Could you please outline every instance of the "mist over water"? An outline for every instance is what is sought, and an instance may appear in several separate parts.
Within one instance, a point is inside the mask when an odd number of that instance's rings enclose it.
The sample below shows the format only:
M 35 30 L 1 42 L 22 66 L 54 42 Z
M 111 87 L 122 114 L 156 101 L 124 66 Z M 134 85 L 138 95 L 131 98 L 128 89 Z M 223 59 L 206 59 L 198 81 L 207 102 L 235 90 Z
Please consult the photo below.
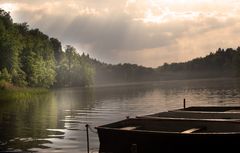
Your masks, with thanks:
M 23 101 L 1 102 L 0 113 L 0 151 L 18 151 L 57 152 L 63 152 L 82 153 L 86 152 L 86 137 L 85 124 L 89 124 L 93 128 L 90 132 L 90 146 L 91 150 L 97 152 L 99 143 L 95 128 L 93 127 L 124 119 L 128 116 L 132 117 L 181 108 L 183 107 L 183 99 L 186 98 L 187 102 L 187 106 L 212 105 L 240 105 L 240 80 L 228 79 L 213 79 L 211 80 L 198 80 L 176 81 L 168 81 L 116 86 L 107 86 L 87 88 L 77 88 L 61 89 L 55 90 L 41 96 L 32 99 L 28 101 Z

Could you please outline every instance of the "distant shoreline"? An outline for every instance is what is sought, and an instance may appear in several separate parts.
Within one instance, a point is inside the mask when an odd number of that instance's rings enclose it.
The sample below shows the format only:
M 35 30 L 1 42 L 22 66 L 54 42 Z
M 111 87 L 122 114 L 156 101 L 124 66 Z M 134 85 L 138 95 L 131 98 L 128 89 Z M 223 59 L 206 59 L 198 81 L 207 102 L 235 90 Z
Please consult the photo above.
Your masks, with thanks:
M 227 80 L 236 80 L 240 79 L 240 77 L 217 77 L 213 78 L 200 78 L 184 79 L 175 79 L 167 80 L 151 81 L 134 82 L 131 82 L 114 83 L 98 84 L 89 86 L 90 88 L 107 87 L 123 86 L 140 85 L 148 84 L 161 83 L 165 83 L 169 82 L 170 83 L 182 81 L 203 81 L 212 80 L 216 81 Z
M 0 89 L 0 102 L 14 101 L 18 101 L 27 100 L 32 98 L 35 96 L 39 96 L 42 94 L 49 93 L 47 92 L 56 90 L 73 89 L 87 89 L 102 88 L 121 87 L 131 86 L 152 85 L 158 85 L 162 83 L 165 85 L 168 83 L 172 84 L 175 83 L 191 83 L 205 81 L 221 81 L 240 80 L 240 78 L 238 77 L 217 77 L 215 78 L 203 78 L 195 79 L 197 78 L 189 79 L 181 79 L 167 80 L 153 81 L 133 82 L 113 83 L 104 84 L 100 84 L 92 85 L 88 87 L 76 87 L 54 88 L 50 89 L 44 88 L 23 88 L 19 87 L 7 89 Z

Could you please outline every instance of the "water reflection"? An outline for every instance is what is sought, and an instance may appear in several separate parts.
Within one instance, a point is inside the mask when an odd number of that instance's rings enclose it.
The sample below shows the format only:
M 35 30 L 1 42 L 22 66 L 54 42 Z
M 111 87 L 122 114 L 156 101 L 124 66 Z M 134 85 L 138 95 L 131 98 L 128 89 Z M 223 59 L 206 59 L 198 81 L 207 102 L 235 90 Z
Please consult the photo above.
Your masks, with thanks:
M 1 102 L 0 113 L 0 140 L 1 144 L 0 151 L 9 150 L 19 150 L 26 151 L 30 148 L 47 148 L 41 144 L 47 143 L 51 143 L 50 141 L 44 140 L 51 132 L 44 130 L 50 127 L 55 128 L 58 126 L 57 118 L 56 101 L 52 100 L 53 96 L 50 94 L 48 94 L 43 96 L 31 99 L 33 100 L 31 101 L 5 102 Z
M 142 115 L 179 108 L 181 108 L 183 98 L 187 98 L 187 105 L 239 105 L 240 91 L 240 84 L 239 80 L 227 79 L 221 79 L 219 80 L 203 80 L 181 81 L 155 82 L 135 85 L 87 88 L 59 89 L 27 101 L 9 102 L 1 102 L 0 113 L 0 151 L 7 151 L 52 152 L 85 152 L 86 148 L 86 139 L 85 124 L 89 123 L 92 127 L 122 119 L 128 116 Z M 90 134 L 91 150 L 97 151 L 98 145 L 98 138 L 93 128 Z

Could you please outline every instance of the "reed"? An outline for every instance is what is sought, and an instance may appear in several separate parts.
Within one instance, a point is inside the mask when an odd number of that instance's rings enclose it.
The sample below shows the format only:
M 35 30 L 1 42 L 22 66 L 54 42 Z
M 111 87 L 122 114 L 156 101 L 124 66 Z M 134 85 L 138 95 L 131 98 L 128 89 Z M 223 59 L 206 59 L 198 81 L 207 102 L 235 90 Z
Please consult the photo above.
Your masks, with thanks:
M 49 90 L 48 89 L 40 88 L 25 88 L 17 87 L 10 85 L 7 86 L 9 87 L 4 86 L 4 88 L 0 88 L 0 101 L 11 101 L 26 100 L 30 99 L 36 96 L 40 96 L 42 94 L 49 92 Z

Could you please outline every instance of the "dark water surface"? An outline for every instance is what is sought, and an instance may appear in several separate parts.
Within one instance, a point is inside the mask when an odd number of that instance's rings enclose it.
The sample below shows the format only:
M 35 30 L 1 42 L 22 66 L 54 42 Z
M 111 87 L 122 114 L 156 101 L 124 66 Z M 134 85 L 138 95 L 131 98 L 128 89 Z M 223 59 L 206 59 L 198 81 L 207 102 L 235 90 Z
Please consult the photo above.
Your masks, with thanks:
M 134 117 L 138 115 L 142 115 L 165 111 L 182 107 L 183 98 L 187 98 L 187 106 L 210 105 L 240 105 L 240 80 L 226 79 L 215 79 L 210 80 L 174 81 L 156 82 L 141 84 L 118 86 L 98 87 L 85 89 L 81 88 L 61 89 L 52 91 L 49 93 L 32 99 L 27 101 L 0 102 L 0 152 L 2 151 L 47 152 L 57 152 L 86 153 L 86 139 L 85 124 L 89 124 L 93 127 L 104 124 L 123 119 L 127 116 Z M 99 143 L 97 135 L 94 129 L 90 132 L 90 147 L 92 152 L 97 152 Z

